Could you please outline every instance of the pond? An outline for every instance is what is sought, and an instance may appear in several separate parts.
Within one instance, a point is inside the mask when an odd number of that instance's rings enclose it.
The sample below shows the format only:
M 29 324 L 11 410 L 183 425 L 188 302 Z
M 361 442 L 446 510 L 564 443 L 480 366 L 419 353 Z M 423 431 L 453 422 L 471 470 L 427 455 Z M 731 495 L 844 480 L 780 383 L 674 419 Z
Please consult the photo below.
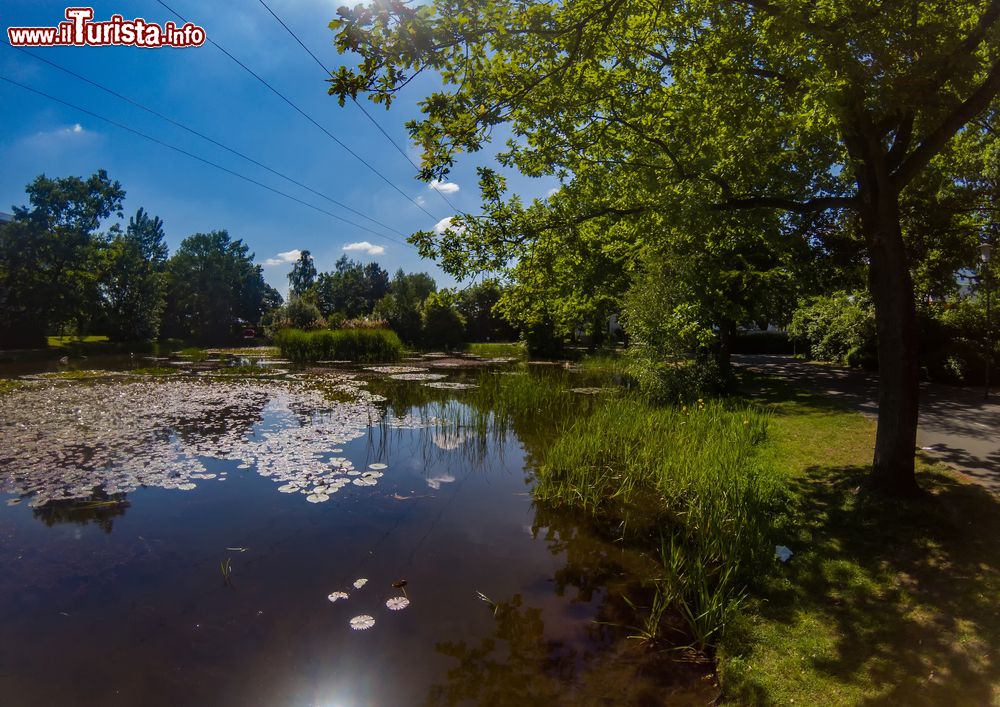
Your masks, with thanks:
M 570 404 L 559 419 L 520 421 L 516 410 L 492 410 L 480 387 L 517 384 L 574 388 L 581 407 L 612 384 L 560 366 L 428 356 L 395 367 L 330 365 L 296 369 L 281 361 L 228 367 L 212 361 L 92 360 L 74 374 L 9 368 L 0 375 L 20 375 L 18 388 L 0 395 L 0 703 L 7 705 L 410 705 L 707 704 L 717 693 L 710 665 L 673 661 L 629 638 L 627 593 L 637 559 L 572 514 L 545 508 L 532 500 L 534 450 L 575 414 Z

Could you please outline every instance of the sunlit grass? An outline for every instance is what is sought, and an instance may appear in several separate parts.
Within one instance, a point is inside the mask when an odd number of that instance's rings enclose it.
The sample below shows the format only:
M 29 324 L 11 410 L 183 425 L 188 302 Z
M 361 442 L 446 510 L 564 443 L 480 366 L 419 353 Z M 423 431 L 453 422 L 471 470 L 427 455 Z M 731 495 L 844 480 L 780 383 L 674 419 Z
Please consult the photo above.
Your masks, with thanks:
M 527 350 L 524 344 L 515 342 L 513 343 L 469 343 L 466 349 L 467 353 L 485 358 L 511 357 L 516 358 L 527 358 Z
M 70 346 L 82 344 L 91 344 L 106 343 L 110 341 L 108 336 L 92 335 L 86 336 L 51 336 L 47 337 L 48 346 L 54 348 L 64 348 Z
M 869 495 L 862 489 L 872 457 L 875 426 L 871 420 L 774 379 L 756 379 L 753 386 L 754 397 L 773 411 L 768 442 L 761 457 L 788 480 L 792 500 L 785 535 L 780 541 L 795 552 L 790 562 L 767 576 L 721 644 L 719 667 L 726 695 L 737 704 L 811 704 L 821 697 L 824 704 L 1000 705 L 1000 623 L 995 610 L 1000 596 L 1000 502 L 982 487 L 961 482 L 942 465 L 918 459 L 918 478 L 928 494 L 913 501 L 889 501 Z

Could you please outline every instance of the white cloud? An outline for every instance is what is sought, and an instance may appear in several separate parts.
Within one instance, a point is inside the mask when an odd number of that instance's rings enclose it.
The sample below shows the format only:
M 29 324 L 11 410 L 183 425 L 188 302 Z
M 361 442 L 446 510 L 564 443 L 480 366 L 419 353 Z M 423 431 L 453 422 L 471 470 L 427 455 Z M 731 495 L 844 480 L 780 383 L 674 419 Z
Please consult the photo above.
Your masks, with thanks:
M 556 187 L 549 189 L 546 195 L 548 197 L 550 197 L 556 194 L 560 191 L 560 187 Z
M 433 229 L 436 234 L 443 235 L 446 230 L 451 229 L 459 233 L 463 232 L 465 230 L 463 226 L 452 226 L 452 222 L 455 217 L 454 216 L 450 216 L 440 220 L 440 221 L 436 223 Z
M 375 245 L 365 241 L 348 244 L 342 247 L 344 251 L 351 252 L 360 251 L 372 256 L 385 254 L 385 246 Z
M 443 474 L 438 476 L 429 478 L 426 479 L 426 483 L 431 489 L 440 490 L 442 484 L 451 483 L 455 482 L 455 477 L 450 474 Z
M 426 200 L 422 195 L 418 195 L 415 199 L 415 201 L 417 205 L 422 206 L 426 205 Z
M 79 123 L 77 123 L 67 130 L 75 134 L 80 134 L 84 132 L 83 126 Z
M 436 180 L 432 180 L 429 184 L 427 188 L 435 190 L 443 194 L 453 194 L 460 191 L 460 186 L 454 183 L 449 182 L 447 183 Z
M 265 266 L 275 266 L 285 264 L 293 263 L 298 260 L 301 254 L 301 250 L 296 249 L 284 252 L 279 252 L 276 257 L 269 258 L 261 264 Z

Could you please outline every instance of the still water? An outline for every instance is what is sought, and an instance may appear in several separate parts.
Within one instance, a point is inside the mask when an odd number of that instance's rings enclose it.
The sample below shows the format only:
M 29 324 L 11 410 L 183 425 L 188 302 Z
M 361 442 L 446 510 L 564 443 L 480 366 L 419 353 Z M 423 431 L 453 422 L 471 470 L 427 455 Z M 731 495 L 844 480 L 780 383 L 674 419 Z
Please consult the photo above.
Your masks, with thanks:
M 708 704 L 717 693 L 709 667 L 677 664 L 629 639 L 624 600 L 634 559 L 575 517 L 533 504 L 531 445 L 516 425 L 466 429 L 457 424 L 481 375 L 551 376 L 547 368 L 508 363 L 475 369 L 432 367 L 410 362 L 413 371 L 335 367 L 252 376 L 226 376 L 206 365 L 176 365 L 176 375 L 87 375 L 77 380 L 26 379 L 23 387 L 0 396 L 0 660 L 0 705 L 409 705 Z

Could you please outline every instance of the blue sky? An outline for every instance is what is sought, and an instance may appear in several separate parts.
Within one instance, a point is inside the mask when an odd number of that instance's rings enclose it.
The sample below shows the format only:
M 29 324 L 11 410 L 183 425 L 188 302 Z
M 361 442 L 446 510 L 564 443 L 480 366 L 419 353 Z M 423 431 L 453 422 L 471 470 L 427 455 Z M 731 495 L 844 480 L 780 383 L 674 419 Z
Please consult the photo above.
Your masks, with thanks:
M 426 185 L 415 179 L 414 169 L 354 105 L 341 108 L 327 93 L 322 71 L 257 0 L 229 3 L 165 0 L 174 10 L 206 29 L 209 36 L 268 81 L 431 213 L 430 217 L 350 155 L 211 44 L 187 49 L 120 47 L 42 47 L 29 50 L 150 107 L 406 234 L 431 227 L 455 211 Z M 0 211 L 25 202 L 24 185 L 36 176 L 88 175 L 103 167 L 126 188 L 125 217 L 141 206 L 164 220 L 171 250 L 188 234 L 223 228 L 250 245 L 269 282 L 283 292 L 287 290 L 288 252 L 310 249 L 320 270 L 330 269 L 348 245 L 369 243 L 377 248 L 356 247 L 348 253 L 357 260 L 378 260 L 387 270 L 429 271 L 443 286 L 453 282 L 430 261 L 421 260 L 411 246 L 382 239 L 65 106 L 0 81 Z M 284 180 L 186 132 L 3 44 L 0 48 L 0 74 L 117 121 L 349 219 L 383 230 Z M 329 67 L 353 63 L 352 57 L 337 55 L 328 26 L 342 0 L 268 0 L 270 6 Z M 398 144 L 408 145 L 404 122 L 418 114 L 416 102 L 439 85 L 434 76 L 415 81 L 389 112 L 364 100 L 367 109 Z M 66 4 L 35 0 L 4 0 L 0 13 L 2 26 L 54 26 L 64 19 Z M 451 176 L 448 198 L 459 210 L 478 211 L 475 167 L 489 159 L 490 152 L 462 158 Z M 93 2 L 96 21 L 115 14 L 160 23 L 176 19 L 154 0 Z M 545 195 L 556 183 L 511 176 L 511 187 L 526 198 Z

